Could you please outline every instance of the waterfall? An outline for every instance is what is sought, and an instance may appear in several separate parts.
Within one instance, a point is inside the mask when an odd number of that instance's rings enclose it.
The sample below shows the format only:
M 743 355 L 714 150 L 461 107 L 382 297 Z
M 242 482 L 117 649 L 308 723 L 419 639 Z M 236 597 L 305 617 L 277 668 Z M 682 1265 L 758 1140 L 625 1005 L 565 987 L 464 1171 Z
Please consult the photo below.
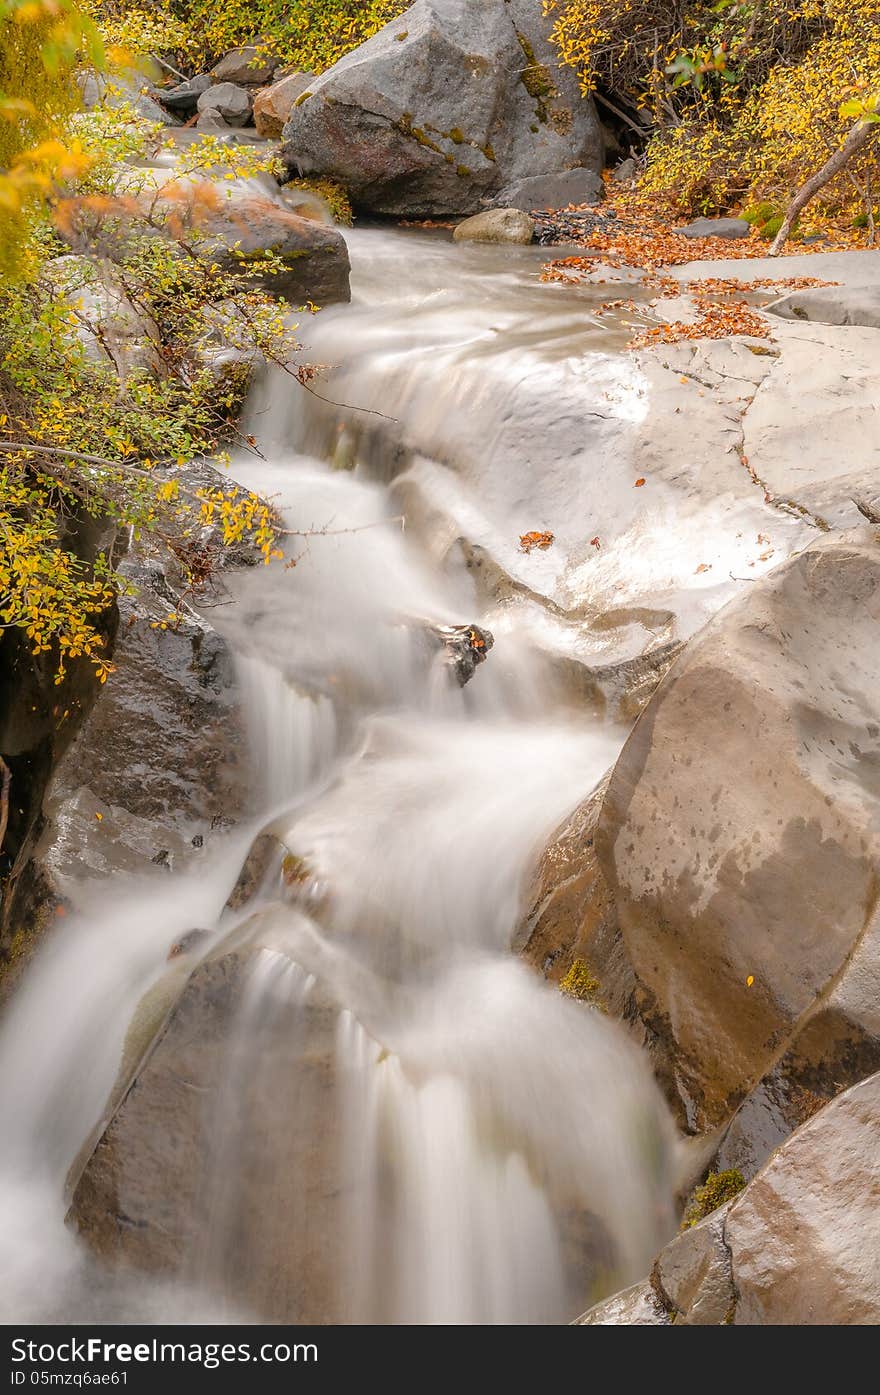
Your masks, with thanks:
M 506 372 L 511 393 L 535 366 L 570 374 L 570 358 L 588 342 L 599 376 L 611 374 L 599 328 L 559 312 L 537 345 L 532 262 L 498 273 L 492 296 L 466 256 L 456 283 L 445 243 L 424 241 L 424 263 L 389 290 L 386 275 L 402 235 L 368 234 L 352 238 L 356 300 L 309 325 L 309 348 L 325 361 L 346 363 L 322 395 L 370 410 L 372 418 L 315 401 L 281 373 L 260 390 L 251 412 L 266 458 L 234 461 L 235 477 L 271 497 L 285 525 L 284 562 L 229 574 L 230 604 L 211 614 L 235 654 L 250 740 L 254 821 L 226 836 L 199 871 L 97 885 L 37 956 L 0 1031 L 0 1206 L 40 1222 L 3 1235 L 16 1257 L 12 1292 L 0 1281 L 4 1310 L 52 1319 L 118 1316 L 389 1323 L 566 1322 L 609 1289 L 639 1277 L 673 1228 L 673 1129 L 647 1062 L 623 1028 L 596 1008 L 566 999 L 511 954 L 538 858 L 561 821 L 597 787 L 627 733 L 581 710 L 535 638 L 535 618 L 480 587 L 459 540 L 402 508 L 406 475 L 444 472 L 463 431 L 489 451 L 504 404 L 489 388 Z M 183 1150 L 180 1175 L 152 1176 L 157 1207 L 174 1188 L 193 1198 L 160 1267 L 136 1262 L 119 1284 L 108 1261 L 63 1223 L 69 1188 L 91 1175 L 89 1157 L 101 1134 L 171 1087 L 166 1125 Z M 478 624 L 495 632 L 495 647 L 467 685 L 460 687 L 444 646 L 444 627 Z M 268 828 L 282 848 L 249 904 L 233 912 L 224 905 L 255 833 Z M 403 428 L 422 412 L 437 458 L 414 459 Z M 195 926 L 210 932 L 195 951 L 166 963 L 169 946 Z M 186 1048 L 192 1080 L 174 1056 L 187 1002 Z M 447 366 L 447 391 L 438 390 L 437 355 Z M 511 466 L 512 516 L 520 476 Z

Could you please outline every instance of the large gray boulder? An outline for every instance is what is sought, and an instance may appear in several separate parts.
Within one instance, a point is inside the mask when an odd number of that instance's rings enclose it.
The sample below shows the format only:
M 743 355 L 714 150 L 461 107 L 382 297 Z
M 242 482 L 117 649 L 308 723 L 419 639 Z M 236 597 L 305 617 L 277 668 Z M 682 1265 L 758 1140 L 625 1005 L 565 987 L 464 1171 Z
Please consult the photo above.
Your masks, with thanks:
M 776 1153 L 741 1195 L 671 1242 L 659 1255 L 649 1279 L 595 1306 L 580 1319 L 580 1325 L 876 1325 L 880 1320 L 880 1213 L 876 1204 L 880 1142 L 880 1076 L 875 1075 L 845 1092 L 802 1126 Z
M 616 907 L 622 951 L 635 976 L 634 1005 L 647 1029 L 661 1073 L 692 1132 L 726 1126 L 742 1104 L 731 1134 L 739 1140 L 722 1162 L 752 1171 L 780 1139 L 839 1089 L 880 1067 L 880 921 L 875 910 L 880 858 L 880 658 L 876 637 L 880 608 L 880 543 L 874 528 L 823 538 L 761 581 L 717 616 L 666 676 L 631 734 L 611 777 L 597 831 L 598 856 Z
M 558 173 L 573 168 L 599 171 L 602 161 L 602 134 L 592 101 L 582 97 L 574 71 L 561 65 L 549 38 L 552 22 L 534 0 L 417 0 L 407 12 L 314 81 L 297 100 L 284 129 L 285 157 L 292 170 L 334 176 L 346 186 L 358 208 L 390 215 L 440 215 L 474 213 L 505 186 L 530 176 Z

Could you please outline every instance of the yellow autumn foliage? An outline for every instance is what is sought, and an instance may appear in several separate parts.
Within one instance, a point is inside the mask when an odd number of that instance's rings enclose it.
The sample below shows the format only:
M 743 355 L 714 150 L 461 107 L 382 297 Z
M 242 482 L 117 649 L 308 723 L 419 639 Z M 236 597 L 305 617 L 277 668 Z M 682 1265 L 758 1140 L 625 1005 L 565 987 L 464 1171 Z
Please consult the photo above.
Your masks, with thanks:
M 614 96 L 636 112 L 645 112 L 653 128 L 641 188 L 647 197 L 667 199 L 682 211 L 712 213 L 768 201 L 779 208 L 841 143 L 854 118 L 846 104 L 858 96 L 870 99 L 880 92 L 880 0 L 729 0 L 712 6 L 684 0 L 543 0 L 545 10 L 554 17 L 554 35 L 564 61 L 576 67 L 584 91 Z M 870 147 L 824 190 L 813 213 L 859 213 L 877 188 L 876 151 Z

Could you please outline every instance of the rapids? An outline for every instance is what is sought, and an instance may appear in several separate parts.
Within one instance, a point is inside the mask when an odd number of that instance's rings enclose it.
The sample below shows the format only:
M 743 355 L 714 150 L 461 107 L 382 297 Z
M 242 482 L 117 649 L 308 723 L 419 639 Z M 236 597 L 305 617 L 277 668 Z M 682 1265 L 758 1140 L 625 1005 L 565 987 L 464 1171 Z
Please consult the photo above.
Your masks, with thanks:
M 477 450 L 497 433 L 499 377 L 512 393 L 536 364 L 548 382 L 578 361 L 613 379 L 615 331 L 590 313 L 601 294 L 587 289 L 553 301 L 537 283 L 537 250 L 456 247 L 435 235 L 367 231 L 351 234 L 354 300 L 301 325 L 305 360 L 346 365 L 306 392 L 279 370 L 256 392 L 249 422 L 266 458 L 234 461 L 236 478 L 271 495 L 289 528 L 285 562 L 234 573 L 230 603 L 210 613 L 235 654 L 251 746 L 251 816 L 183 871 L 88 885 L 75 912 L 43 945 L 0 1024 L 0 1314 L 18 1320 L 298 1320 L 391 1323 L 568 1322 L 603 1293 L 639 1277 L 674 1228 L 675 1137 L 648 1064 L 617 1023 L 544 982 L 511 953 L 537 859 L 557 825 L 598 785 L 627 734 L 579 708 L 521 610 L 483 594 L 461 547 L 404 514 L 399 486 L 407 471 L 451 465 L 463 434 Z M 200 956 L 168 969 L 168 947 L 194 925 L 211 929 L 198 954 L 215 961 L 234 943 L 246 980 L 223 1043 L 222 1085 L 206 1106 L 197 1209 L 175 1270 L 159 1276 L 130 1268 L 118 1277 L 64 1221 L 71 1190 L 107 1117 L 128 1026 L 140 1000 L 160 982 L 178 999 Z M 223 908 L 255 834 L 268 828 L 308 872 L 308 892 L 285 897 L 270 878 L 239 916 Z M 431 626 L 475 623 L 491 629 L 496 645 L 464 689 L 425 638 Z M 414 460 L 403 439 L 414 414 L 429 418 L 438 460 Z M 420 368 L 444 361 L 443 391 Z M 362 408 L 340 411 L 319 396 Z

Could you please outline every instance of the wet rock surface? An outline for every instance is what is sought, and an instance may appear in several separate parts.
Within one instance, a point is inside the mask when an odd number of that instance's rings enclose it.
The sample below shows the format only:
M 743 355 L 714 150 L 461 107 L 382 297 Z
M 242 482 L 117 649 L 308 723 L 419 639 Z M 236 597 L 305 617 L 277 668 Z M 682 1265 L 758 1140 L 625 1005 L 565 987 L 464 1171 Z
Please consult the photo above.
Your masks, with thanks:
M 74 1191 L 69 1217 L 96 1256 L 117 1269 L 197 1278 L 204 1272 L 236 1294 L 237 1304 L 267 1320 L 326 1322 L 342 1318 L 329 1267 L 336 1243 L 334 1202 L 343 1183 L 332 1145 L 334 1132 L 318 1127 L 318 1114 L 331 1106 L 336 1008 L 319 993 L 299 997 L 293 964 L 279 979 L 277 997 L 264 1005 L 259 1024 L 248 1019 L 248 985 L 278 957 L 270 948 L 219 952 L 197 966 L 89 1159 Z M 253 1031 L 236 1052 L 235 1024 L 244 1015 Z M 278 1108 L 296 1078 L 297 1109 Z
M 877 1206 L 877 1153 L 880 1142 L 880 1078 L 876 1074 L 840 1095 L 794 1133 L 774 1154 L 741 1195 L 683 1233 L 660 1252 L 649 1280 L 594 1307 L 578 1321 L 584 1325 L 646 1324 L 651 1325 L 875 1325 L 880 1319 L 880 1268 L 876 1261 L 880 1240 Z
M 638 982 L 637 1003 L 679 1097 L 683 1120 L 694 1130 L 725 1124 L 763 1076 L 782 1073 L 795 1102 L 826 1097 L 880 1063 L 880 1037 L 872 999 L 880 978 L 875 917 L 879 785 L 873 771 L 880 757 L 880 706 L 872 636 L 880 610 L 880 550 L 874 530 L 868 528 L 812 545 L 720 614 L 692 644 L 661 685 L 630 738 L 612 775 L 596 835 L 600 861 L 614 898 L 623 941 Z
M 51 651 L 35 655 L 27 638 L 18 629 L 8 628 L 0 632 L 0 748 L 5 768 L 0 778 L 5 784 L 7 811 L 0 861 L 3 891 L 0 921 L 0 977 L 5 977 L 8 966 L 25 956 L 57 903 L 56 889 L 39 859 L 34 856 L 39 841 L 46 836 L 44 801 L 58 770 L 92 714 L 100 689 L 92 662 L 83 657 L 69 661 L 64 682 L 56 684 L 57 658 Z M 61 523 L 69 544 L 81 558 L 91 560 L 109 544 L 113 531 L 74 516 Z M 107 654 L 111 656 L 120 616 L 115 605 L 99 619 L 97 629 L 106 636 Z
M 122 563 L 121 572 L 136 588 L 135 594 L 120 596 L 120 619 L 114 671 L 89 719 L 55 774 L 47 805 L 49 824 L 37 854 L 37 863 L 59 893 L 75 895 L 78 882 L 90 875 L 178 866 L 201 855 L 217 832 L 237 821 L 247 803 L 243 766 L 244 738 L 230 650 L 211 624 L 210 613 L 179 602 L 181 585 L 168 561 L 139 548 Z M 222 600 L 222 577 L 215 581 L 215 600 Z M 168 623 L 172 611 L 181 615 L 179 623 Z M 216 473 L 202 466 L 206 478 Z M 243 560 L 230 554 L 229 563 Z
M 576 168 L 601 169 L 602 133 L 591 101 L 581 96 L 575 74 L 559 64 L 549 40 L 551 22 L 528 0 L 418 0 L 407 12 L 314 81 L 297 100 L 284 129 L 285 157 L 292 170 L 331 175 L 347 186 L 355 206 L 375 213 L 416 216 L 476 213 L 500 189 L 523 178 Z

